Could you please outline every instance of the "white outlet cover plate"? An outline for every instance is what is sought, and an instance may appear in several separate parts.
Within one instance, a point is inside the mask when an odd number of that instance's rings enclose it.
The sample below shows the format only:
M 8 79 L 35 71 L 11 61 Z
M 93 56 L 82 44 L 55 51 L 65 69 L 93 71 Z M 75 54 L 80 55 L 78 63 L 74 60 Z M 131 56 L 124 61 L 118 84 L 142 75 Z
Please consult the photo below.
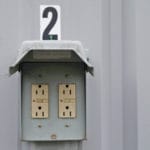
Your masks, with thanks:
M 31 104 L 32 108 L 32 118 L 40 118 L 38 119 L 44 118 L 48 118 L 49 111 L 47 110 L 49 110 L 48 103 L 49 105 L 48 90 L 48 84 L 32 84 L 32 92 L 31 96 L 32 106 Z
M 59 118 L 75 118 L 76 116 L 76 84 L 72 84 L 71 82 L 71 84 L 63 83 L 64 84 L 59 84 Z

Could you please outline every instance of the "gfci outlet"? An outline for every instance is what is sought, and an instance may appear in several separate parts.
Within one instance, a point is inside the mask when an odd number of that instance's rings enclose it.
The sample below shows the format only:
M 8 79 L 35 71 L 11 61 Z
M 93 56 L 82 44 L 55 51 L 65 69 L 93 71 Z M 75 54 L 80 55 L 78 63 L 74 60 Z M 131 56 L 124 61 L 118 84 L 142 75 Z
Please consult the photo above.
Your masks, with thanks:
M 32 99 L 31 97 L 32 103 L 32 118 L 48 118 L 48 85 L 46 84 L 32 84 Z
M 75 118 L 76 116 L 76 85 L 74 84 L 59 84 L 59 118 Z

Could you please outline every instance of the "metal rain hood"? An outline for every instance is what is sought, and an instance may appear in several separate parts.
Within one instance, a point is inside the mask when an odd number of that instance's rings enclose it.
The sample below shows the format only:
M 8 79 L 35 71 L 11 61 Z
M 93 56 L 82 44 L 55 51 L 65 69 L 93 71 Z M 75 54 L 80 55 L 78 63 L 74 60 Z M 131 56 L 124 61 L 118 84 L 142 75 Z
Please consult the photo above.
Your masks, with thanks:
M 19 65 L 23 62 L 50 62 L 54 61 L 56 62 L 69 61 L 67 62 L 76 61 L 83 62 L 87 68 L 85 69 L 93 75 L 94 71 L 94 67 L 87 61 L 85 50 L 80 42 L 76 41 L 24 41 L 19 51 L 17 59 L 14 64 L 12 64 L 9 68 L 9 74 L 11 75 L 18 71 L 19 69 Z M 31 54 L 32 52 L 32 56 Z

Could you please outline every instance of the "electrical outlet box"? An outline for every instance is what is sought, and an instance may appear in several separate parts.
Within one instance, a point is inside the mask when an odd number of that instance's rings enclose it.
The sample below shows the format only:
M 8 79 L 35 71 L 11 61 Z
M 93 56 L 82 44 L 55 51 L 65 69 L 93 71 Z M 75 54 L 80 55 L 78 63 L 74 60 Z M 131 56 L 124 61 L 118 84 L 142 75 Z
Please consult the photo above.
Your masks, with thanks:
M 67 84 L 59 84 L 59 118 L 75 118 L 76 116 L 76 85 L 74 84 L 69 84 L 65 83 Z
M 28 41 L 24 42 L 21 48 L 16 62 L 9 68 L 10 74 L 12 74 L 19 70 L 21 77 L 21 99 L 20 111 L 21 121 L 21 136 L 22 140 L 27 141 L 71 141 L 84 140 L 86 137 L 86 73 L 87 71 L 93 74 L 93 67 L 87 60 L 86 56 L 85 51 L 80 42 L 70 41 Z

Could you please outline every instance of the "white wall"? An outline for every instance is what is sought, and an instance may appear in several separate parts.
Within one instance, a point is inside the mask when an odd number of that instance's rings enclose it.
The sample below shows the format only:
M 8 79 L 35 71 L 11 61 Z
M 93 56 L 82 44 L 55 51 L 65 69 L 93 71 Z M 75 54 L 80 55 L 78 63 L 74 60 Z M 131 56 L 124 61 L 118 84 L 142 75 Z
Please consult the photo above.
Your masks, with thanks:
M 137 81 L 138 93 L 137 91 L 138 99 L 137 98 L 138 106 L 138 146 L 139 150 L 149 150 L 150 148 L 150 70 L 149 66 L 150 62 L 150 20 L 149 16 L 150 12 L 150 1 L 148 0 L 142 0 L 144 1 L 137 0 L 136 7 L 136 40 L 137 60 Z

